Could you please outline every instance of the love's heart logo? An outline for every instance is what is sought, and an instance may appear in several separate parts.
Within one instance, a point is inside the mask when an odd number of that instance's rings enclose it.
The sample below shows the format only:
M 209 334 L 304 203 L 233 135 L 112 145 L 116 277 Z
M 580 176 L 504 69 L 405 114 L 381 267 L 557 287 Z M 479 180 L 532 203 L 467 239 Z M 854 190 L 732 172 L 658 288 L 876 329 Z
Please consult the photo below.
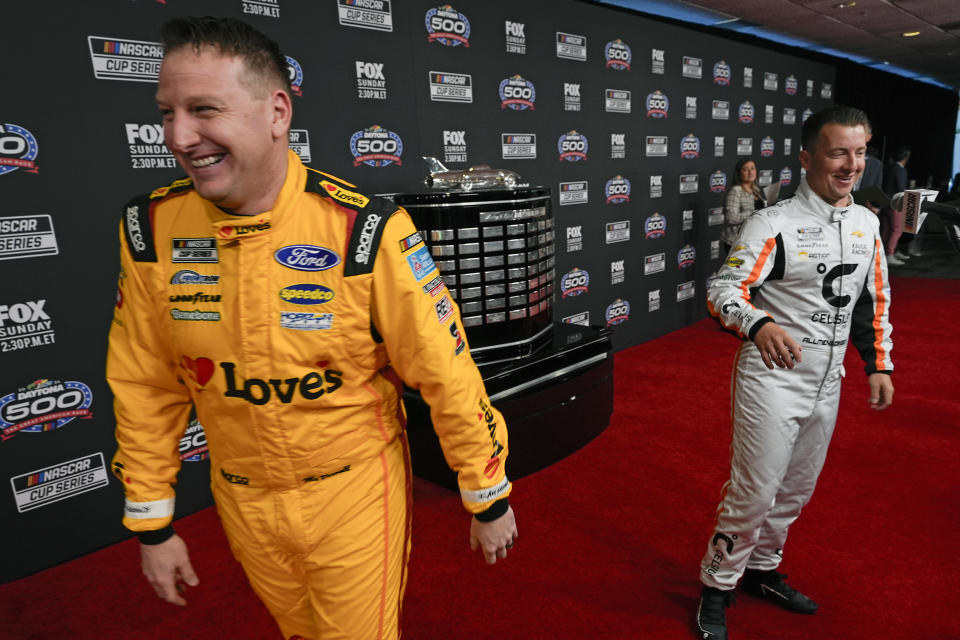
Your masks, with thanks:
M 182 366 L 193 374 L 194 378 L 201 387 L 205 386 L 213 376 L 214 370 L 214 365 L 213 361 L 205 357 L 201 357 L 194 359 L 184 355 L 181 360 Z
M 330 361 L 328 360 L 323 360 L 321 361 L 317 361 L 316 364 L 318 368 L 323 369 L 324 369 L 329 365 Z

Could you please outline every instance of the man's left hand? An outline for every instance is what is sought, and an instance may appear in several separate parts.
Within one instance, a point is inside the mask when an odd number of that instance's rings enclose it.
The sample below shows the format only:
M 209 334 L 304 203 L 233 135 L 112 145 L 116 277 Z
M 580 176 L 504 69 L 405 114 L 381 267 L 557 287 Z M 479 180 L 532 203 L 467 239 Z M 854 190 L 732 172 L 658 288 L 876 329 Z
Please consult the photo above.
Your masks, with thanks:
M 868 380 L 870 391 L 870 396 L 869 400 L 871 408 L 877 410 L 881 410 L 888 407 L 892 404 L 894 389 L 890 375 L 882 373 L 874 373 L 869 375 Z
M 487 564 L 493 564 L 499 559 L 506 559 L 507 551 L 512 548 L 518 537 L 518 532 L 512 507 L 508 507 L 507 511 L 497 519 L 489 522 L 482 522 L 471 516 L 470 537 L 470 547 L 474 551 L 480 548 Z

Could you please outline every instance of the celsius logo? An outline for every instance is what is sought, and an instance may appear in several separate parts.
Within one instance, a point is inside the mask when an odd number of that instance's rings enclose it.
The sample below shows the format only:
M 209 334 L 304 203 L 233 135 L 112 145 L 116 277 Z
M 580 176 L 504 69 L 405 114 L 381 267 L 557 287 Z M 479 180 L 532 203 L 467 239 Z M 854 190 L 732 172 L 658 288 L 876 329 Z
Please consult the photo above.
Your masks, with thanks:
M 561 278 L 560 285 L 562 294 L 562 298 L 573 297 L 588 292 L 589 282 L 590 278 L 588 272 L 577 267 L 575 267 Z
M 529 109 L 534 110 L 534 102 L 536 98 L 536 92 L 533 83 L 525 79 L 519 75 L 514 75 L 513 77 L 502 80 L 499 86 L 499 94 L 501 101 L 501 109 L 509 108 L 518 111 Z
M 788 167 L 784 167 L 780 173 L 780 177 L 781 185 L 784 186 L 791 184 L 792 178 L 792 170 Z
M 669 103 L 668 97 L 659 90 L 655 90 L 646 97 L 646 101 L 647 117 L 664 118 L 668 117 Z
M 610 42 L 605 45 L 604 54 L 606 61 L 605 68 L 611 68 L 617 71 L 629 71 L 632 55 L 630 47 L 619 38 Z
M 0 428 L 2 428 L 2 440 L 7 440 L 21 432 L 38 433 L 58 429 L 78 417 L 86 419 L 91 418 L 92 393 L 89 387 L 82 382 L 39 379 L 0 398 Z
M 796 77 L 792 75 L 785 78 L 785 93 L 792 96 L 796 94 L 798 90 L 798 82 Z
M 718 170 L 710 175 L 709 184 L 709 191 L 716 193 L 723 193 L 726 189 L 727 179 L 725 175 L 722 171 Z
M 681 149 L 680 154 L 683 159 L 694 159 L 699 158 L 701 145 L 699 140 L 693 133 L 689 134 L 681 140 Z
M 607 181 L 605 185 L 606 204 L 619 204 L 630 201 L 631 185 L 629 179 L 618 175 Z
M 322 285 L 307 283 L 302 283 L 288 286 L 280 290 L 279 295 L 284 301 L 300 305 L 312 305 L 323 304 L 330 301 L 334 298 L 334 292 L 330 289 Z
M 38 153 L 37 142 L 33 135 L 26 129 L 17 125 L 7 123 L 0 126 L 0 176 L 21 169 L 31 173 L 38 173 L 38 166 L 34 163 Z
M 752 104 L 748 100 L 739 106 L 738 113 L 738 120 L 740 123 L 749 124 L 754 121 L 755 110 Z
M 627 300 L 617 299 L 606 308 L 605 312 L 606 326 L 611 326 L 621 324 L 629 319 L 630 309 L 630 305 Z
M 337 254 L 327 248 L 303 244 L 283 247 L 275 252 L 275 260 L 280 264 L 289 268 L 302 271 L 323 271 L 337 266 L 341 260 Z
M 717 85 L 726 86 L 730 85 L 731 73 L 731 66 L 722 60 L 714 64 L 713 69 L 713 83 Z
M 566 134 L 560 136 L 557 146 L 559 154 L 560 161 L 577 162 L 587 159 L 588 141 L 586 137 L 575 130 L 572 130 Z
M 402 163 L 401 158 L 403 147 L 401 138 L 395 133 L 385 129 L 377 124 L 363 130 L 355 132 L 350 139 L 350 150 L 354 157 L 354 167 L 363 164 L 374 167 L 381 167 L 396 163 L 399 167 Z
M 191 419 L 185 432 L 179 443 L 179 456 L 181 461 L 190 462 L 202 461 L 209 458 L 208 445 L 202 425 L 196 418 Z
M 437 42 L 443 45 L 453 47 L 463 45 L 469 48 L 469 39 L 471 30 L 468 18 L 449 5 L 444 6 L 430 9 L 425 13 L 425 23 L 429 42 Z
M 770 157 L 774 154 L 775 148 L 775 143 L 773 138 L 769 136 L 762 138 L 760 145 L 760 155 L 764 157 Z
M 303 81 L 303 72 L 301 67 L 297 60 L 289 56 L 285 56 L 288 78 L 290 82 L 292 92 L 298 96 L 302 96 L 301 88 Z
M 687 268 L 691 267 L 695 264 L 696 252 L 695 248 L 688 244 L 681 248 L 678 253 L 678 268 Z
M 665 218 L 657 212 L 655 212 L 644 221 L 644 230 L 645 238 L 651 239 L 663 237 L 665 235 L 667 223 Z

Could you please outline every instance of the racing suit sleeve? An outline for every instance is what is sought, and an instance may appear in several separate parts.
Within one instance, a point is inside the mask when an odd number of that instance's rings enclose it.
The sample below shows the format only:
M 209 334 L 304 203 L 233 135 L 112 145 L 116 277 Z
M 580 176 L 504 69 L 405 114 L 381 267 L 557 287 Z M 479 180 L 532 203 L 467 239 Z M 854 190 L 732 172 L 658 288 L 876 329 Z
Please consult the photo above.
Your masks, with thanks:
M 723 327 L 736 333 L 739 337 L 752 339 L 763 325 L 776 320 L 769 313 L 755 307 L 751 300 L 752 296 L 751 289 L 758 287 L 768 279 L 782 277 L 784 260 L 782 240 L 764 217 L 755 215 L 747 218 L 741 229 L 740 236 L 707 292 L 708 313 L 718 319 Z
M 134 262 L 121 227 L 121 268 L 115 312 L 109 338 L 107 378 L 113 393 L 118 448 L 113 459 L 112 470 L 122 483 L 126 494 L 123 523 L 128 529 L 140 533 L 162 530 L 169 527 L 174 511 L 174 491 L 172 487 L 180 467 L 178 445 L 188 421 L 191 404 L 187 389 L 178 379 L 160 319 L 166 311 L 162 306 L 162 292 L 150 291 L 148 279 L 158 267 L 156 262 Z M 148 544 L 162 541 L 145 533 L 140 540 Z
M 375 328 L 382 337 L 392 366 L 408 386 L 417 389 L 430 407 L 431 418 L 447 463 L 458 475 L 461 498 L 466 509 L 482 518 L 506 511 L 506 499 L 512 488 L 506 476 L 507 432 L 504 418 L 490 403 L 480 374 L 470 355 L 459 312 L 429 255 L 429 249 L 422 243 L 407 212 L 400 208 L 386 223 L 374 267 L 372 311 Z
M 892 347 L 892 326 L 889 321 L 890 291 L 887 268 L 882 241 L 875 229 L 874 250 L 869 269 L 859 296 L 854 305 L 852 316 L 851 339 L 865 364 L 865 371 L 867 375 L 874 373 L 892 373 L 893 365 L 890 354 Z M 879 227 L 877 220 L 873 219 L 874 226 Z

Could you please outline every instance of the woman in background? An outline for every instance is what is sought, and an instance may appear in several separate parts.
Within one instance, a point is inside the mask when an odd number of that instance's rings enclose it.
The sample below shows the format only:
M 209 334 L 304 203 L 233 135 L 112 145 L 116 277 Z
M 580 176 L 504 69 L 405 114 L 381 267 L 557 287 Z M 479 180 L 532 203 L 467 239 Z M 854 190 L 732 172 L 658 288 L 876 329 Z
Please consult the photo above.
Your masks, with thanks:
M 721 236 L 727 255 L 736 241 L 742 224 L 755 211 L 767 206 L 762 190 L 756 185 L 757 169 L 755 162 L 749 158 L 742 158 L 736 165 L 735 169 L 734 186 L 729 189 L 726 196 L 724 210 L 724 226 Z

